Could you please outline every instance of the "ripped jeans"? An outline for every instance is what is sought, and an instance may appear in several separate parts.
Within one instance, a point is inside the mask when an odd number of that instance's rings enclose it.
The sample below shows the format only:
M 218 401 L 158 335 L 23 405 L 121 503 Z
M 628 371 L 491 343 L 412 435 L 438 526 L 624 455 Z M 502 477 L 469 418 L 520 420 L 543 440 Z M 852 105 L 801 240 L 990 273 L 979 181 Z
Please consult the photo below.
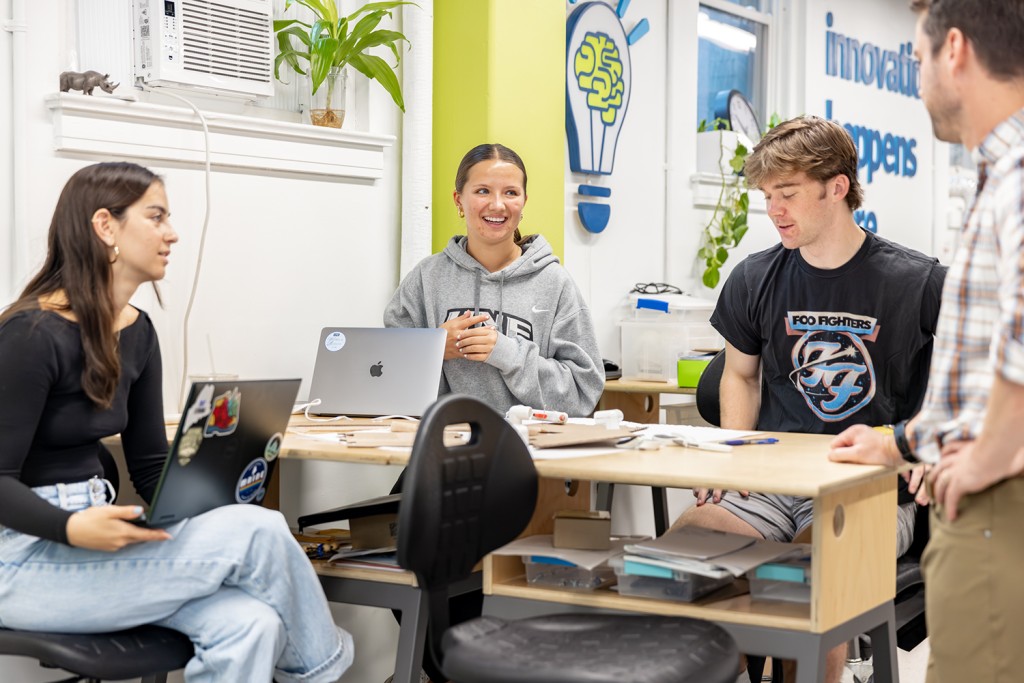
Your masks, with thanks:
M 226 681 L 332 683 L 352 664 L 354 651 L 350 634 L 335 626 L 317 576 L 279 513 L 251 505 L 227 505 L 168 527 L 171 541 L 136 543 L 113 553 L 68 546 L 0 527 L 0 626 L 12 629 L 84 633 L 114 631 L 149 623 L 169 627 L 188 635 L 195 645 L 195 655 L 184 671 L 188 683 L 209 683 Z M 40 487 L 35 493 L 69 511 L 107 503 L 101 479 L 54 487 Z

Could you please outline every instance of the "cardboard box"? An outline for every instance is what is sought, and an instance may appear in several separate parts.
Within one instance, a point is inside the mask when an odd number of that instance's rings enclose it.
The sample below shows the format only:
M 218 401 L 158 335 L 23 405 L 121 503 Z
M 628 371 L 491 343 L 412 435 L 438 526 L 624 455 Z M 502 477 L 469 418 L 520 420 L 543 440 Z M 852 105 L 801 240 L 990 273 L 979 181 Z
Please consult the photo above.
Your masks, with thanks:
M 351 540 L 353 548 L 366 549 L 393 547 L 397 545 L 397 514 L 387 513 L 363 517 L 353 518 L 350 521 Z
M 555 513 L 554 524 L 553 546 L 557 548 L 565 548 L 589 550 L 606 550 L 611 548 L 610 538 L 611 534 L 610 513 L 606 511 L 565 510 Z

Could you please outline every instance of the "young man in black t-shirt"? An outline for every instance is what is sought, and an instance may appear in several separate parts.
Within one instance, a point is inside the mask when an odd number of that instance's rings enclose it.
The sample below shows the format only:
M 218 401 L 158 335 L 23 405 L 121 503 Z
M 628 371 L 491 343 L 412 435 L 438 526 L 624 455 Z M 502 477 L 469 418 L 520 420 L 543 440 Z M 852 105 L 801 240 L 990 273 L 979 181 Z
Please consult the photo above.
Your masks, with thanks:
M 726 340 L 726 363 L 720 387 L 721 427 L 732 429 L 837 434 L 852 424 L 885 425 L 913 416 L 923 397 L 945 270 L 936 260 L 862 230 L 852 217 L 864 197 L 857 176 L 857 151 L 851 138 L 841 125 L 815 117 L 799 117 L 777 126 L 762 139 L 744 165 L 748 184 L 764 191 L 768 213 L 782 239 L 780 244 L 748 257 L 734 269 L 723 288 L 711 322 Z M 812 499 L 756 493 L 693 490 L 698 503 L 676 522 L 788 542 L 810 526 L 813 509 Z M 902 486 L 898 516 L 898 555 L 906 551 L 913 538 L 914 503 L 912 495 Z M 842 646 L 829 653 L 826 682 L 839 681 L 845 652 Z

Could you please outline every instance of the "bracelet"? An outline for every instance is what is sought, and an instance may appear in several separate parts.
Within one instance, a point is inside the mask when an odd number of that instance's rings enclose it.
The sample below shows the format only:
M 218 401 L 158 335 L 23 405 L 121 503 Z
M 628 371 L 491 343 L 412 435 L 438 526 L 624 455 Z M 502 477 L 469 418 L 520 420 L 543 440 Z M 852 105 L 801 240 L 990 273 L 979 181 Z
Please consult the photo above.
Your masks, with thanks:
M 906 429 L 907 421 L 903 420 L 894 425 L 893 434 L 897 448 L 904 461 L 917 464 L 919 461 L 912 449 L 906 434 Z

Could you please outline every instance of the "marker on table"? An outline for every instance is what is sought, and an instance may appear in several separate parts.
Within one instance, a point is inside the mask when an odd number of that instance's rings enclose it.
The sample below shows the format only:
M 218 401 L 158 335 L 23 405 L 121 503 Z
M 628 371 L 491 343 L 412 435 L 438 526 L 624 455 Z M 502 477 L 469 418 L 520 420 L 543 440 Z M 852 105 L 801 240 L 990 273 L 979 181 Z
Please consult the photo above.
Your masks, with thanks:
M 732 447 L 727 443 L 722 443 L 695 441 L 689 439 L 685 437 L 674 437 L 673 442 L 681 446 L 694 449 L 717 452 L 732 452 Z
M 757 445 L 774 444 L 778 442 L 778 439 L 773 437 L 768 437 L 766 438 L 752 439 L 746 440 L 738 439 L 719 442 L 725 445 L 733 446 L 750 445 Z

